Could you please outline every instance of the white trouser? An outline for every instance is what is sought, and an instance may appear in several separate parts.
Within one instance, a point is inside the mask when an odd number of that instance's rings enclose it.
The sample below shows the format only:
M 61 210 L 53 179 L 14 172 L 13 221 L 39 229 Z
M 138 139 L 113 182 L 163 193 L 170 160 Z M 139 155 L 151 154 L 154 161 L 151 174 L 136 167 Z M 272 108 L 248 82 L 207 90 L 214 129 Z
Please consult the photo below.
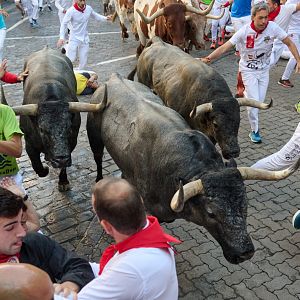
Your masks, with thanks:
M 292 54 L 287 64 L 284 72 L 282 78 L 284 80 L 288 80 L 290 77 L 297 63 L 293 55 Z M 300 51 L 300 34 L 296 34 L 294 33 L 290 35 L 290 39 L 293 41 L 296 46 L 298 50 L 299 53 Z
M 254 99 L 260 102 L 264 102 L 268 86 L 269 80 L 269 69 L 261 71 L 241 71 L 243 82 L 245 86 L 245 97 L 249 98 Z M 248 113 L 248 117 L 252 131 L 257 132 L 259 128 L 258 123 L 258 115 L 259 109 L 257 108 L 248 107 L 247 109 Z
M 22 4 L 24 8 L 24 9 L 27 13 L 29 20 L 30 23 L 32 23 L 32 17 L 33 7 L 31 1 L 32 0 L 22 0 Z
M 225 8 L 225 12 L 222 18 L 218 20 L 212 20 L 212 26 L 211 30 L 212 34 L 212 40 L 214 41 L 217 39 L 218 27 L 220 27 L 219 36 L 221 36 L 221 30 L 224 29 L 229 17 L 229 9 L 227 8 Z M 212 12 L 212 14 L 216 16 L 221 15 L 223 9 L 222 9 L 219 7 L 213 7 Z
M 37 0 L 31 0 L 33 9 L 32 12 L 32 19 L 38 20 L 36 19 L 38 19 L 38 15 L 39 1 Z
M 300 123 L 299 123 L 291 139 L 277 152 L 267 157 L 260 160 L 250 167 L 268 170 L 282 170 L 287 168 L 296 162 L 300 157 Z
M 68 45 L 67 48 L 66 53 L 67 57 L 71 60 L 72 64 L 75 61 L 77 53 L 77 49 L 78 50 L 79 64 L 78 68 L 83 70 L 87 63 L 87 59 L 89 48 L 89 43 L 86 43 L 79 41 L 70 40 Z
M 282 41 L 276 39 L 273 45 L 272 50 L 271 56 L 270 59 L 270 67 L 272 67 L 277 63 L 281 56 L 283 52 L 285 44 L 281 42 Z
M 6 35 L 6 29 L 0 29 L 0 63 L 1 63 L 3 58 L 4 42 Z
M 43 0 L 38 0 L 38 7 L 43 7 Z
M 250 23 L 251 21 L 251 16 L 249 15 L 250 16 L 245 16 L 240 18 L 232 17 L 231 15 L 231 19 L 235 32 L 236 32 L 246 24 Z

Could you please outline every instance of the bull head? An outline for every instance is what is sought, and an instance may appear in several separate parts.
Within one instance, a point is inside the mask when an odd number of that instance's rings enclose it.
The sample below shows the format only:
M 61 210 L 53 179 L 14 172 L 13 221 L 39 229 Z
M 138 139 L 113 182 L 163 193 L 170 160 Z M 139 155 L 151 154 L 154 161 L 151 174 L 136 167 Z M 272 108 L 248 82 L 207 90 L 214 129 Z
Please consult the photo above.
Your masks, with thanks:
M 300 165 L 300 157 L 297 162 L 293 165 L 285 170 L 279 171 L 270 171 L 258 169 L 247 167 L 239 167 L 237 168 L 242 176 L 243 180 L 257 180 L 276 181 L 284 179 L 288 177 L 294 173 L 298 169 Z M 185 202 L 191 198 L 199 194 L 203 193 L 204 188 L 203 187 L 201 179 L 194 181 L 190 182 L 182 186 L 182 183 L 180 183 L 180 187 L 178 191 L 174 195 L 171 201 L 170 205 L 172 210 L 176 212 L 180 212 L 183 210 Z

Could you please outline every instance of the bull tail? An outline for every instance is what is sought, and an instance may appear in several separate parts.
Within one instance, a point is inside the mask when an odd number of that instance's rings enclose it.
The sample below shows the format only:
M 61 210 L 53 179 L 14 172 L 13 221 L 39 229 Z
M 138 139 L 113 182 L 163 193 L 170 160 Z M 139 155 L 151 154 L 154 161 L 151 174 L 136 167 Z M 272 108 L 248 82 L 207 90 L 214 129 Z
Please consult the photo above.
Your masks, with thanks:
M 136 73 L 137 69 L 137 66 L 135 66 L 135 68 L 131 71 L 127 77 L 128 80 L 134 81 L 134 77 Z
M 1 103 L 5 105 L 8 105 L 5 95 L 3 86 L 1 83 Z

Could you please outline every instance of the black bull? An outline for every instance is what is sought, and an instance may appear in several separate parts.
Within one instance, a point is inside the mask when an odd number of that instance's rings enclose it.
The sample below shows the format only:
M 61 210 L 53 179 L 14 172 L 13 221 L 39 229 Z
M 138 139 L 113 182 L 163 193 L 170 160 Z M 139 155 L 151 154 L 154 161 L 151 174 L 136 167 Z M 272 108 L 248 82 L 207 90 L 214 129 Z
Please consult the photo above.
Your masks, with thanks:
M 146 207 L 149 213 L 157 216 L 160 221 L 170 222 L 178 218 L 182 218 L 205 227 L 219 243 L 222 247 L 225 258 L 232 263 L 238 263 L 251 258 L 254 253 L 254 247 L 246 229 L 247 202 L 243 178 L 273 180 L 279 178 L 277 173 L 259 172 L 251 169 L 255 176 L 246 168 L 225 168 L 220 155 L 207 137 L 198 131 L 191 130 L 182 117 L 173 110 L 161 104 L 161 100 L 157 97 L 146 87 L 138 83 L 123 79 L 118 75 L 114 74 L 106 84 L 97 89 L 92 99 L 93 103 L 101 103 L 104 108 L 102 112 L 88 114 L 87 125 L 87 133 L 97 166 L 97 181 L 102 179 L 102 160 L 104 145 L 122 172 L 122 176 L 137 187 L 143 198 Z M 184 184 L 177 197 L 180 181 Z
M 160 38 L 155 37 L 148 43 L 148 47 L 143 51 L 138 60 L 137 69 L 137 73 L 138 81 L 150 87 L 164 102 L 168 106 L 180 113 L 192 128 L 199 130 L 208 136 L 214 144 L 217 142 L 221 148 L 223 157 L 227 159 L 233 158 L 239 156 L 240 150 L 238 143 L 238 132 L 240 121 L 240 106 L 251 106 L 263 109 L 269 108 L 271 104 L 267 105 L 251 99 L 242 98 L 237 100 L 233 96 L 225 80 L 215 70 L 198 60 L 185 53 L 178 48 L 163 42 Z M 133 80 L 135 70 L 127 77 Z
M 41 152 L 45 154 L 45 160 L 49 161 L 54 168 L 62 168 L 59 177 L 59 190 L 63 191 L 69 189 L 69 183 L 67 178 L 66 167 L 71 166 L 71 154 L 77 143 L 77 138 L 81 120 L 80 117 L 80 111 L 90 111 L 92 106 L 78 102 L 76 95 L 76 81 L 71 61 L 63 54 L 59 51 L 46 48 L 32 54 L 26 61 L 24 67 L 24 71 L 28 71 L 28 76 L 23 83 L 24 94 L 23 105 L 18 107 L 13 107 L 14 111 L 20 115 L 20 127 L 24 133 L 27 153 L 31 161 L 34 171 L 41 177 L 48 176 L 49 168 L 43 166 L 40 156 Z

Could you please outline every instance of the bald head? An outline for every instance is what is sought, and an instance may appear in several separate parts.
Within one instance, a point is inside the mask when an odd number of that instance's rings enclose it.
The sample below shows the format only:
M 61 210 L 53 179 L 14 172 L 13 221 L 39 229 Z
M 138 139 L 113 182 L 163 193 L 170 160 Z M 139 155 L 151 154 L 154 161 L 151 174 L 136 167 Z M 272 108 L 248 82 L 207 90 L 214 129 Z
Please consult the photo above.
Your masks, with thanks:
M 106 220 L 111 224 L 121 233 L 130 235 L 138 231 L 145 225 L 146 217 L 144 206 L 140 195 L 136 189 L 129 183 L 126 180 L 117 178 L 106 178 L 101 180 L 94 186 L 93 193 L 93 205 L 99 220 Z
M 53 285 L 47 273 L 36 267 L 28 264 L 8 264 L 0 264 L 0 300 L 16 300 L 14 299 L 22 300 L 49 300 L 53 299 L 54 290 Z

